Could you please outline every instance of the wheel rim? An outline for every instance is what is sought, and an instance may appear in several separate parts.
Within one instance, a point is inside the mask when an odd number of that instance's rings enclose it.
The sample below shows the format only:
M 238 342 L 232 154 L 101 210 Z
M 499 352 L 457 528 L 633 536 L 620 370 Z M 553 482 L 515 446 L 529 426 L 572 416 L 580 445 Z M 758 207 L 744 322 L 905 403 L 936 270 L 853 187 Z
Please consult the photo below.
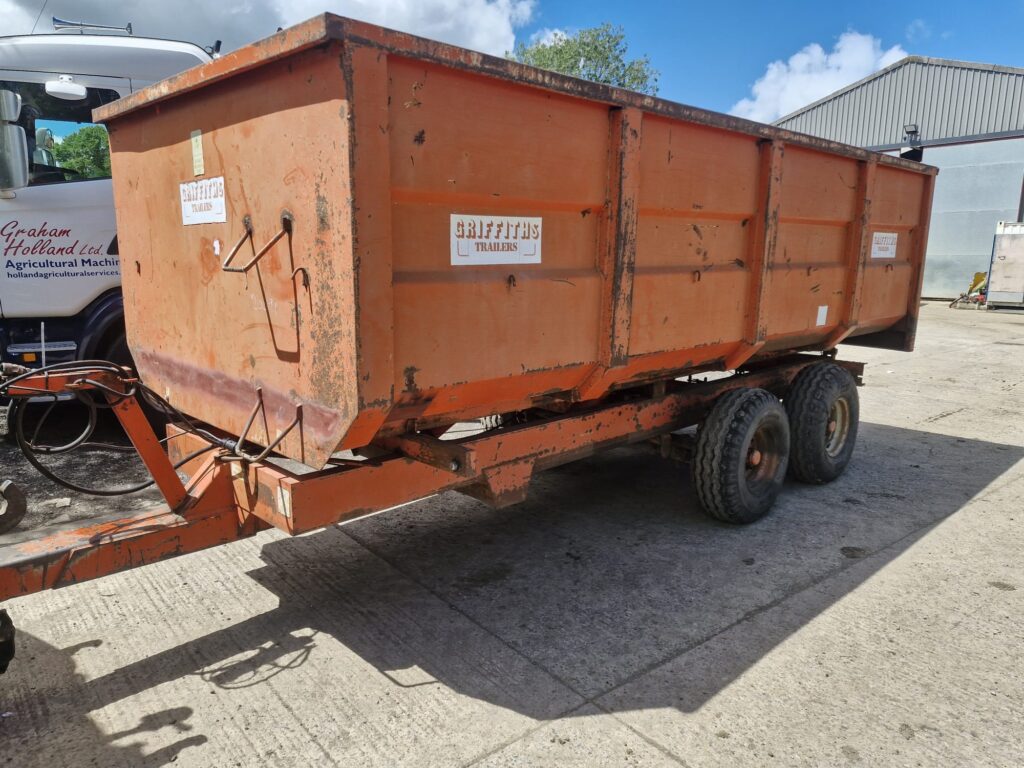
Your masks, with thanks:
M 829 457 L 834 458 L 840 454 L 845 447 L 850 427 L 850 406 L 846 398 L 840 397 L 835 400 L 830 409 L 828 419 L 826 423 L 825 448 Z
M 770 422 L 762 422 L 755 431 L 750 441 L 746 457 L 745 475 L 749 486 L 755 486 L 766 483 L 772 483 L 776 477 L 781 459 L 780 443 L 777 431 Z

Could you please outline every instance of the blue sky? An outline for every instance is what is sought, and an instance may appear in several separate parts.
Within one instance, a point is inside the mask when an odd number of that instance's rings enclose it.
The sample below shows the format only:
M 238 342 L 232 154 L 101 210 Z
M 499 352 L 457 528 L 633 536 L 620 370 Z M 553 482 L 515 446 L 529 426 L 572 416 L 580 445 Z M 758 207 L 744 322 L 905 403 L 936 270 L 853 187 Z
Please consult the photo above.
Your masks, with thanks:
M 842 87 L 907 54 L 913 54 L 1024 67 L 1024 0 L 996 2 L 878 2 L 870 0 L 855 3 L 722 0 L 715 2 L 629 2 L 606 0 L 241 0 L 44 0 L 4 0 L 0 0 L 0 15 L 9 33 L 50 32 L 50 15 L 118 25 L 132 21 L 136 34 L 207 43 L 222 38 L 225 52 L 272 33 L 279 26 L 289 26 L 326 10 L 497 55 L 546 29 L 575 30 L 607 22 L 624 27 L 633 55 L 647 54 L 661 74 L 661 97 L 768 121 Z
M 75 123 L 64 121 L 42 120 L 37 120 L 36 125 L 37 129 L 42 128 L 49 128 L 58 142 L 68 135 L 76 131 L 83 126 L 88 124 L 84 123 Z
M 829 53 L 842 33 L 852 30 L 878 39 L 883 51 L 897 45 L 912 54 L 1024 67 L 1024 2 L 978 3 L 938 1 L 929 3 L 881 3 L 777 2 L 626 3 L 601 0 L 539 0 L 528 26 L 518 33 L 527 36 L 543 28 L 578 29 L 609 21 L 625 28 L 632 55 L 647 54 L 661 74 L 659 96 L 719 111 L 728 111 L 738 101 L 748 95 L 771 61 L 786 60 L 809 44 L 817 43 Z

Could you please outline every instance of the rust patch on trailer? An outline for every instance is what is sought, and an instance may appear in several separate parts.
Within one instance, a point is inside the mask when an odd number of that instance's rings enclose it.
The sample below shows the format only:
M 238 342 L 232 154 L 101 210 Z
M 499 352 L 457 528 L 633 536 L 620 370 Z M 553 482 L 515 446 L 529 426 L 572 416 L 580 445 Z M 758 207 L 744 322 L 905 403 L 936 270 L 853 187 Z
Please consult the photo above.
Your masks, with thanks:
M 415 375 L 420 370 L 414 366 L 407 366 L 403 371 L 405 386 L 405 392 L 410 393 L 416 393 L 418 390 L 415 379 Z
M 323 232 L 330 229 L 329 205 L 327 200 L 320 192 L 319 183 L 317 186 L 316 203 L 315 205 L 316 209 L 317 225 L 318 232 Z

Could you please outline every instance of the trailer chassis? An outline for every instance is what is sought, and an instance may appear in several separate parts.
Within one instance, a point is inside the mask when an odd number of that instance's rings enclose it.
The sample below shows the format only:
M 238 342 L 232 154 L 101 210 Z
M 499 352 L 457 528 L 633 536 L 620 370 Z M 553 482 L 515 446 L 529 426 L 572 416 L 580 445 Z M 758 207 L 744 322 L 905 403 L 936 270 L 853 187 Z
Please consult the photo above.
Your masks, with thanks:
M 294 536 L 454 489 L 500 507 L 524 500 L 532 474 L 615 446 L 654 440 L 665 456 L 687 454 L 672 441 L 671 433 L 700 422 L 719 397 L 738 388 L 762 388 L 782 397 L 801 370 L 824 360 L 820 354 L 792 354 L 751 365 L 728 376 L 705 381 L 661 380 L 615 393 L 596 403 L 568 404 L 564 409 L 540 408 L 527 412 L 521 420 L 464 439 L 440 440 L 433 429 L 383 438 L 359 457 L 337 459 L 320 471 L 272 455 L 254 462 L 245 458 L 237 440 L 225 435 L 215 443 L 179 426 L 170 425 L 166 451 L 132 393 L 136 380 L 111 374 L 108 368 L 31 376 L 8 387 L 8 395 L 16 398 L 90 390 L 105 396 L 164 498 L 165 504 L 130 516 L 97 517 L 88 522 L 8 535 L 0 548 L 0 600 L 77 583 L 245 538 L 272 527 Z M 862 363 L 835 361 L 861 382 Z M 202 449 L 206 451 L 183 464 L 181 459 Z

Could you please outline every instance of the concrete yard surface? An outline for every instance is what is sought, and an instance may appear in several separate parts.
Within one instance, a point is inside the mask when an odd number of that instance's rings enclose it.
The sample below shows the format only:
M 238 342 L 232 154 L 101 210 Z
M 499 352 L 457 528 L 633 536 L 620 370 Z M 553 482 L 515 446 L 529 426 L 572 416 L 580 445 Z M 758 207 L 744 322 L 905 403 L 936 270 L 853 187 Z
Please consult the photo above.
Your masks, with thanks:
M 858 447 L 848 472 L 829 486 L 789 484 L 771 516 L 747 528 L 710 521 L 697 507 L 685 468 L 641 448 L 620 449 L 537 476 L 527 503 L 497 511 L 453 493 L 291 540 L 272 531 L 245 541 L 6 604 L 20 629 L 17 659 L 0 682 L 0 765 L 18 766 L 465 766 L 1018 766 L 1024 758 L 1024 315 L 947 309 L 944 304 L 925 304 L 914 354 L 843 347 L 839 356 L 867 362 Z

